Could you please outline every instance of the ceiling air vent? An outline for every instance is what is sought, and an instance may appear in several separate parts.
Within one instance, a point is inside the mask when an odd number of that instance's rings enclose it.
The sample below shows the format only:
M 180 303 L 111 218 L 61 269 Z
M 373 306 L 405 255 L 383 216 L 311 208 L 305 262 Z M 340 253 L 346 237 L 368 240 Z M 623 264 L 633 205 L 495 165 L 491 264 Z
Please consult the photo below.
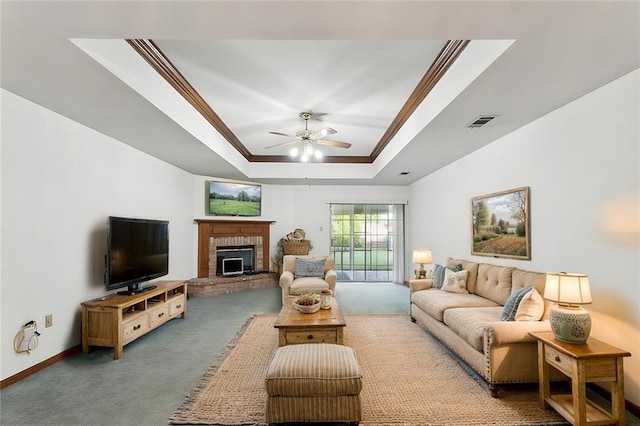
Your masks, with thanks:
M 469 128 L 478 128 L 483 126 L 498 116 L 496 115 L 483 115 L 481 116 L 480 116 L 468 125 Z

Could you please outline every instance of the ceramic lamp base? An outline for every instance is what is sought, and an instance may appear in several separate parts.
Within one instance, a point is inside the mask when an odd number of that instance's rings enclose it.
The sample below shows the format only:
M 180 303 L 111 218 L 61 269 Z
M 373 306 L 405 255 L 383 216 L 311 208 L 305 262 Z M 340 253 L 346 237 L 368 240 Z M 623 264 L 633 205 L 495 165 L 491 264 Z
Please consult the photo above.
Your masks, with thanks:
M 580 307 L 568 307 L 556 305 L 551 308 L 549 320 L 551 327 L 556 339 L 567 343 L 578 344 L 582 344 L 586 343 L 590 333 L 592 323 L 590 315 L 587 311 Z
M 423 264 L 420 264 L 420 266 L 418 269 L 414 270 L 415 278 L 416 279 L 422 279 L 426 278 L 426 271 Z

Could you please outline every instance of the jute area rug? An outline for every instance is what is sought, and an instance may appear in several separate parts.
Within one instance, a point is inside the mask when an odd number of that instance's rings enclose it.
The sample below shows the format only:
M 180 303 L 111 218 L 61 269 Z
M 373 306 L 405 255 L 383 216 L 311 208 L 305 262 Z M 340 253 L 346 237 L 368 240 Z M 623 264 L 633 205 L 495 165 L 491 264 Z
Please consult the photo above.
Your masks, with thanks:
M 405 315 L 346 316 L 344 344 L 353 348 L 363 371 L 363 389 L 361 393 L 363 416 L 361 425 L 546 425 L 565 424 L 560 416 L 552 410 L 542 410 L 538 404 L 537 386 L 513 386 L 500 389 L 500 399 L 491 398 L 485 384 L 469 374 L 428 335 Z M 264 383 L 266 369 L 277 347 L 277 330 L 273 327 L 276 316 L 256 316 L 248 324 L 245 330 L 220 362 L 210 370 L 180 408 L 170 418 L 170 424 L 219 425 L 265 425 L 264 406 L 267 395 Z

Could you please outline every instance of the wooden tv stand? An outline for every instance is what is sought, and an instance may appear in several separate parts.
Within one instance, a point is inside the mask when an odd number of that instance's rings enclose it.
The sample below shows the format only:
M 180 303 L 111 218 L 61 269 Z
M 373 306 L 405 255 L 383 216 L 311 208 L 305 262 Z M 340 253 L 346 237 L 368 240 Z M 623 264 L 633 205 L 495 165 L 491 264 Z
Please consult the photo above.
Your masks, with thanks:
M 122 358 L 123 346 L 174 318 L 179 317 L 184 318 L 186 314 L 186 305 L 187 285 L 185 281 L 161 281 L 152 283 L 157 287 L 148 291 L 132 295 L 122 295 L 114 294 L 82 303 L 82 351 L 87 355 L 90 346 L 114 347 L 114 359 Z

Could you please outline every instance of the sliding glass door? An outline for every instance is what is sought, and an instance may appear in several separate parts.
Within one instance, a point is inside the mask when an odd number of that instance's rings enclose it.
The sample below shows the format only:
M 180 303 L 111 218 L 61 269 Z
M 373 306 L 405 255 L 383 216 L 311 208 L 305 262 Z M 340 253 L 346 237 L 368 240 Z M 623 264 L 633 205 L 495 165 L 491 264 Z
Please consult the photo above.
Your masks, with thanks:
M 372 204 L 331 204 L 331 252 L 335 261 L 335 267 L 339 281 L 390 281 L 403 282 L 404 244 L 404 205 Z

